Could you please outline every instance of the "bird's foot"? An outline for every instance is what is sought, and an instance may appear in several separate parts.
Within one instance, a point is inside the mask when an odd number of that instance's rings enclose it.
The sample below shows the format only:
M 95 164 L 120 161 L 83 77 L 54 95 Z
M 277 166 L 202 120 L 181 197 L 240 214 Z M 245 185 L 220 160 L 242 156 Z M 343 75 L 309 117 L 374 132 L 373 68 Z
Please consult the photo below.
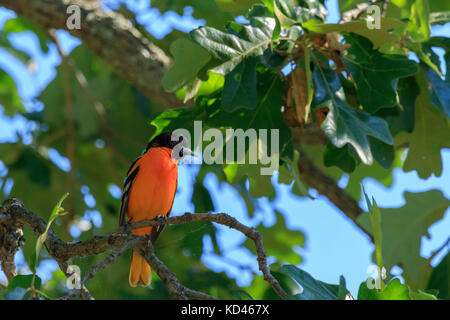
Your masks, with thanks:
M 155 219 L 160 225 L 163 225 L 167 222 L 168 218 L 167 216 L 163 215 L 158 215 Z
M 132 223 L 132 219 L 128 220 L 124 225 L 124 229 L 126 230 L 124 230 L 127 235 L 131 235 L 131 229 L 130 227 Z

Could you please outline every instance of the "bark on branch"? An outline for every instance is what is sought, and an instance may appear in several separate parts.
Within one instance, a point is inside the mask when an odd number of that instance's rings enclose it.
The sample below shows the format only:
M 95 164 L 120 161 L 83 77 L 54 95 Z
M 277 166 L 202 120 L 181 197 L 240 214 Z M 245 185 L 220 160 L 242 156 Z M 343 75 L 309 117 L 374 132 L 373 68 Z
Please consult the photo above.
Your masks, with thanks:
M 121 227 L 114 231 L 103 236 L 97 236 L 89 240 L 73 243 L 67 243 L 58 238 L 55 232 L 50 227 L 48 237 L 44 245 L 51 256 L 56 259 L 65 273 L 67 269 L 67 261 L 75 257 L 83 257 L 99 254 L 109 250 L 116 250 L 88 272 L 82 282 L 83 288 L 85 283 L 96 274 L 96 272 L 105 267 L 112 262 L 126 250 L 132 248 L 139 251 L 148 262 L 166 286 L 172 298 L 183 299 L 189 298 L 196 299 L 216 299 L 210 295 L 187 288 L 180 283 L 173 272 L 155 255 L 152 244 L 148 237 L 138 237 L 131 234 L 130 230 L 147 226 L 157 226 L 162 224 L 173 225 L 185 224 L 195 221 L 209 221 L 228 226 L 241 232 L 254 241 L 257 251 L 259 269 L 263 274 L 264 278 L 281 298 L 286 298 L 287 294 L 270 272 L 268 265 L 262 237 L 255 229 L 245 226 L 232 217 L 224 213 L 213 214 L 209 213 L 185 213 L 184 215 L 170 217 L 164 220 L 158 219 L 142 221 Z M 9 199 L 4 202 L 0 212 L 0 228 L 15 226 L 20 229 L 24 226 L 29 227 L 37 237 L 45 231 L 46 223 L 34 213 L 26 209 L 22 202 L 17 199 Z M 79 292 L 71 292 L 65 298 L 72 298 Z M 89 298 L 88 292 L 84 294 Z
M 145 38 L 130 22 L 118 13 L 111 11 L 106 12 L 101 9 L 99 2 L 86 0 L 1 0 L 0 5 L 12 10 L 18 14 L 32 21 L 44 29 L 63 29 L 82 40 L 84 44 L 94 53 L 110 64 L 117 72 L 134 85 L 153 102 L 162 106 L 169 107 L 181 106 L 182 102 L 172 94 L 166 92 L 162 87 L 161 80 L 165 72 L 172 62 L 170 58 L 158 47 Z M 66 23 L 69 16 L 66 9 L 73 4 L 80 8 L 81 28 L 69 30 Z

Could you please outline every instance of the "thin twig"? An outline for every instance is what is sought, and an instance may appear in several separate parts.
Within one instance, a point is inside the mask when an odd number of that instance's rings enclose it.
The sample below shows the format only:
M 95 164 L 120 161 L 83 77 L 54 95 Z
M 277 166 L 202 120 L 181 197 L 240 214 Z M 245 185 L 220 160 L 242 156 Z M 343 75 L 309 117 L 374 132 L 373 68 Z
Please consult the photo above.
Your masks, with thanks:
M 387 13 L 387 9 L 390 2 L 390 0 L 384 0 L 383 4 L 382 9 L 381 17 L 385 17 Z

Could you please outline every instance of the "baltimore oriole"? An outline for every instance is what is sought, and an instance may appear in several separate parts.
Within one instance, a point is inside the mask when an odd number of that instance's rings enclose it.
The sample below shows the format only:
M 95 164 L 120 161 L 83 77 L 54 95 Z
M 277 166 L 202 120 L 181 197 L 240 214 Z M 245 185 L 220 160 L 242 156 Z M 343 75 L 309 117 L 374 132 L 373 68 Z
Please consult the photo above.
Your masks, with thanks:
M 185 155 L 193 155 L 188 149 L 175 147 L 183 143 L 183 137 L 167 132 L 159 135 L 150 142 L 142 156 L 135 160 L 128 171 L 124 184 L 120 212 L 119 224 L 122 225 L 126 223 L 126 215 L 131 223 L 149 219 L 153 219 L 159 216 L 169 216 L 173 203 L 177 186 L 178 169 L 177 164 L 177 159 L 181 159 Z M 134 287 L 140 284 L 145 286 L 149 285 L 151 278 L 151 270 L 149 264 L 137 253 L 133 250 L 131 265 L 129 275 L 129 284 Z M 154 231 L 152 227 L 148 227 L 131 230 L 134 235 L 149 235 L 153 244 L 156 241 L 164 226 L 158 226 Z M 172 156 L 173 150 L 177 151 L 178 155 Z

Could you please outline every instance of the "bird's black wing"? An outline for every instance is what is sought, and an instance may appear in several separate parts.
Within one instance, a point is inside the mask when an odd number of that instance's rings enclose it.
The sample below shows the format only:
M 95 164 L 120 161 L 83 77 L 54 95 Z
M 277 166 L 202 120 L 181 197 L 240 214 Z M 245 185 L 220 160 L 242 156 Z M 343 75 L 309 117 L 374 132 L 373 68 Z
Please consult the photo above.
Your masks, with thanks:
M 127 178 L 124 183 L 123 191 L 121 201 L 120 213 L 119 218 L 119 226 L 121 226 L 125 224 L 126 220 L 126 213 L 128 206 L 129 197 L 131 189 L 132 184 L 140 168 L 137 166 L 133 171 L 133 168 L 138 160 L 140 159 L 138 157 L 133 163 L 128 171 L 127 176 Z
M 165 226 L 166 225 L 158 225 L 158 226 L 153 228 L 150 238 L 152 242 L 153 245 L 163 230 Z M 172 204 L 169 210 L 166 215 L 166 217 L 169 217 L 172 209 L 175 197 L 175 195 L 177 188 L 177 183 L 176 185 L 175 192 L 173 197 Z

